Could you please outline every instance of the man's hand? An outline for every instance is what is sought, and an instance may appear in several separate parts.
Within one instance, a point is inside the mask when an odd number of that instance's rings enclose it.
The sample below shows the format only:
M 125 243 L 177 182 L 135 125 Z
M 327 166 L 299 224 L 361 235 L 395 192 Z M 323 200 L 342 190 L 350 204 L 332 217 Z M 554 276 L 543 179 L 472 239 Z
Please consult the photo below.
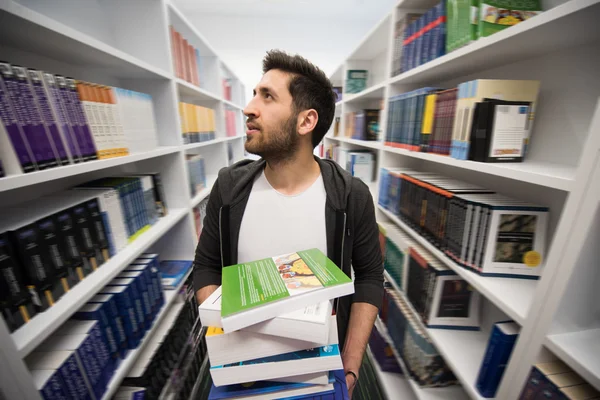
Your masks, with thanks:
M 196 292 L 196 298 L 199 305 L 203 303 L 212 293 L 218 289 L 218 285 L 209 285 L 204 287 L 203 287 Z
M 349 399 L 353 399 L 352 398 L 353 391 L 356 386 L 357 383 L 355 377 L 351 374 L 347 374 L 346 377 L 346 384 L 348 389 Z

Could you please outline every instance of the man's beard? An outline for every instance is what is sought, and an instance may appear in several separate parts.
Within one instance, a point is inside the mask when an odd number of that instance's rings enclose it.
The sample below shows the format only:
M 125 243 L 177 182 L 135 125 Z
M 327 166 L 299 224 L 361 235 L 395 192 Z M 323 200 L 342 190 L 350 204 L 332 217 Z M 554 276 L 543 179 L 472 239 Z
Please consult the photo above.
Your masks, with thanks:
M 257 155 L 269 162 L 274 163 L 285 162 L 291 160 L 294 156 L 298 148 L 299 138 L 295 131 L 297 118 L 298 113 L 293 113 L 293 115 L 281 124 L 278 129 L 269 133 L 268 137 L 265 137 L 263 131 L 246 141 L 245 146 L 246 151 Z M 255 137 L 260 135 L 262 137 Z

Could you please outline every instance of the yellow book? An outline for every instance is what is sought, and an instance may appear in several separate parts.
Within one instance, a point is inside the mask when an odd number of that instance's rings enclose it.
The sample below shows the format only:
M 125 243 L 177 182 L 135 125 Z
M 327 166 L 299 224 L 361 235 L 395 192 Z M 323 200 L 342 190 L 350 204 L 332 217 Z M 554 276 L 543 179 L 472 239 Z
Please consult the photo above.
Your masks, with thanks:
M 205 139 L 207 135 L 207 108 L 205 107 L 198 107 L 198 115 L 199 125 L 198 129 L 201 137 Z
M 469 151 L 469 142 L 472 123 L 475 106 L 477 102 L 481 102 L 486 98 L 490 98 L 509 101 L 522 101 L 531 102 L 529 120 L 533 121 L 540 85 L 540 81 L 528 80 L 505 80 L 479 79 L 459 84 L 458 89 L 458 96 L 453 128 L 451 157 L 459 159 L 467 159 Z M 524 139 L 526 146 L 529 141 L 529 135 Z
M 209 112 L 209 131 L 214 134 L 215 132 L 216 134 L 215 119 L 215 113 L 214 109 L 210 109 Z
M 437 94 L 430 94 L 425 97 L 425 101 L 421 133 L 422 133 L 420 144 L 421 150 L 426 151 L 429 147 L 429 143 L 431 139 L 431 135 L 433 131 L 435 109 L 437 97 Z

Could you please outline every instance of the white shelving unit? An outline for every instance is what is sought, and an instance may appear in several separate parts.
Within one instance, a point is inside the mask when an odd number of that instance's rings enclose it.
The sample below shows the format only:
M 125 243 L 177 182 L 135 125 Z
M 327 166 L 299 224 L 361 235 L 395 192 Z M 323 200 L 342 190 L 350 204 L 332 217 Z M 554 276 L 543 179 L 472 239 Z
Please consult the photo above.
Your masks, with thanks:
M 111 0 L 99 2 L 95 0 L 48 2 L 41 0 L 0 0 L 0 52 L 6 61 L 88 81 L 143 92 L 152 95 L 159 147 L 152 150 L 127 156 L 72 165 L 31 173 L 0 178 L 0 208 L 16 204 L 102 177 L 127 173 L 160 172 L 169 213 L 72 289 L 46 311 L 35 316 L 26 324 L 11 334 L 2 319 L 0 326 L 0 398 L 40 399 L 23 360 L 100 289 L 142 253 L 151 252 L 160 254 L 161 259 L 192 259 L 198 239 L 195 234 L 193 208 L 208 196 L 220 169 L 244 158 L 243 137 L 243 108 L 245 104 L 243 84 L 222 60 L 217 52 L 169 0 Z M 184 144 L 177 104 L 181 101 L 215 109 L 216 139 L 207 142 Z M 204 77 L 201 88 L 175 77 L 170 41 L 170 24 L 201 52 Z M 113 376 L 104 398 L 112 397 L 147 342 L 176 302 L 176 291 L 166 291 L 166 302 L 138 349 L 129 352 Z M 205 160 L 207 188 L 191 196 L 185 154 L 201 154 Z M 233 110 L 235 114 L 236 136 L 228 137 L 225 132 L 225 110 Z M 232 101 L 223 99 L 222 78 L 229 79 L 232 89 Z
M 426 10 L 436 4 L 437 0 L 401 0 L 368 34 L 330 77 L 334 85 L 343 87 L 343 99 L 337 103 L 335 116 L 340 118 L 339 135 L 334 137 L 333 126 L 324 138 L 324 146 L 338 145 L 343 149 L 371 150 L 376 156 L 376 167 L 403 167 L 442 174 L 471 182 L 520 199 L 550 207 L 550 217 L 543 271 L 539 280 L 482 277 L 459 266 L 397 217 L 382 207 L 376 206 L 378 219 L 395 224 L 469 283 L 483 298 L 481 332 L 426 329 L 438 350 L 461 383 L 452 394 L 435 395 L 432 389 L 422 389 L 409 380 L 416 398 L 481 398 L 475 385 L 493 322 L 512 319 L 522 327 L 520 335 L 496 395 L 496 400 L 518 399 L 534 363 L 558 357 L 600 391 L 600 306 L 596 294 L 600 281 L 600 246 L 600 213 L 598 205 L 600 194 L 600 77 L 600 26 L 596 21 L 600 13 L 600 2 L 596 0 L 541 0 L 544 13 L 396 76 L 391 76 L 395 24 L 407 13 Z M 363 109 L 380 108 L 380 136 L 384 136 L 387 128 L 387 105 L 390 97 L 425 86 L 447 88 L 456 87 L 459 83 L 479 79 L 534 79 L 542 81 L 528 155 L 523 163 L 494 164 L 460 160 L 441 155 L 417 152 L 386 146 L 382 138 L 377 141 L 363 141 L 344 137 L 345 127 L 344 115 Z M 347 94 L 345 84 L 346 72 L 351 69 L 368 69 L 367 89 L 355 94 Z M 374 199 L 378 199 L 378 180 L 367 183 Z M 381 378 L 387 393 L 394 391 L 394 383 Z

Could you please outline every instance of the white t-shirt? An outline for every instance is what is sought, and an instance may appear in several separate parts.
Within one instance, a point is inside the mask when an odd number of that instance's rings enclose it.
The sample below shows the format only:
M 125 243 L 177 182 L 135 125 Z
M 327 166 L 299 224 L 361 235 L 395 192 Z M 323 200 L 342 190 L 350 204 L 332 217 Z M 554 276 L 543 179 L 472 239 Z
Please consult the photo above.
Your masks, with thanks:
M 247 262 L 312 248 L 317 248 L 327 255 L 327 248 L 325 218 L 325 210 L 326 194 L 322 176 L 321 174 L 307 190 L 299 194 L 290 196 L 282 194 L 275 190 L 267 180 L 263 171 L 253 185 L 244 213 L 240 228 L 238 246 L 238 263 Z

